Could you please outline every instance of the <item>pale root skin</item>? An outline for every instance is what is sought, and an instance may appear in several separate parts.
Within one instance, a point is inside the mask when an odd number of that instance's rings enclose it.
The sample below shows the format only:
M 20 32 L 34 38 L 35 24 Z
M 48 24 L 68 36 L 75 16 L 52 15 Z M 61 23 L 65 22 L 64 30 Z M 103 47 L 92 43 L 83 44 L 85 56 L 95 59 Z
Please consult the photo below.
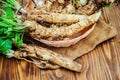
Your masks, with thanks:
M 35 14 L 31 15 L 28 15 L 27 18 L 29 20 L 42 21 L 52 23 L 68 23 L 66 24 L 78 22 L 84 19 L 88 19 L 87 18 L 91 20 L 92 20 L 93 17 L 93 20 L 96 16 L 96 20 L 99 16 L 100 12 L 99 12 L 97 13 L 96 13 L 90 16 L 82 15 L 68 14 L 52 13 L 45 13 L 38 15 L 33 15 Z
M 28 44 L 30 45 L 23 45 L 22 49 L 21 47 L 20 50 L 16 51 L 15 52 L 15 57 L 19 59 L 23 59 L 22 58 L 26 59 L 29 58 L 27 57 L 32 58 L 32 59 L 33 64 L 35 60 L 36 64 L 39 64 L 41 60 L 43 61 L 47 61 L 51 63 L 56 64 L 67 69 L 78 72 L 81 72 L 82 65 L 76 62 L 75 62 L 68 58 L 57 53 L 47 49 L 40 47 L 41 46 L 32 45 Z M 57 65 L 56 67 L 58 67 Z
M 30 36 L 39 40 L 43 38 L 43 37 L 46 38 L 51 37 L 51 38 L 66 37 L 72 36 L 74 34 L 79 32 L 85 28 L 92 25 L 97 22 L 101 14 L 101 12 L 97 12 L 99 13 L 96 13 L 92 15 L 87 18 L 83 19 L 84 20 L 80 19 L 82 20 L 77 23 L 73 24 L 72 24 L 69 26 L 60 26 L 62 27 L 53 26 L 49 28 L 43 26 L 38 24 L 38 23 L 30 21 L 25 22 L 31 26 L 28 28 L 28 32 Z
M 60 47 L 68 47 L 75 44 L 82 39 L 89 35 L 93 30 L 95 26 L 95 25 L 94 23 L 93 27 L 86 32 L 82 35 L 73 39 L 66 40 L 56 41 L 50 41 L 42 39 L 38 40 L 40 39 L 34 38 L 37 40 L 49 46 Z
M 89 16 L 82 15 L 68 14 L 52 13 L 45 13 L 38 15 L 33 15 L 35 14 L 31 15 L 28 15 L 27 18 L 29 20 L 42 21 L 43 21 L 51 23 L 68 23 L 66 24 L 71 23 L 73 23 L 78 22 L 83 19 L 88 17 Z

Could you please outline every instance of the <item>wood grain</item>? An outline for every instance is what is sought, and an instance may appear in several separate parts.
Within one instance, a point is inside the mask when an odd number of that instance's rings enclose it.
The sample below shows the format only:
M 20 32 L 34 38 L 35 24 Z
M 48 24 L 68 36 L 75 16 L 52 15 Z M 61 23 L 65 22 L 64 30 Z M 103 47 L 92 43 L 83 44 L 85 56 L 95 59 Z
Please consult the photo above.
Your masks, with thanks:
M 102 18 L 103 19 L 108 23 L 116 27 L 118 32 L 117 36 L 116 37 L 105 42 L 101 44 L 96 48 L 88 54 L 85 55 L 77 59 L 76 61 L 83 64 L 83 70 L 81 73 L 77 73 L 67 70 L 63 69 L 63 68 L 55 70 L 42 70 L 38 68 L 34 65 L 30 63 L 27 63 L 27 62 L 14 59 L 7 59 L 5 56 L 1 55 L 0 56 L 0 80 L 120 80 L 120 5 L 117 6 L 113 5 L 109 8 L 105 8 L 104 7 L 103 12 L 104 10 Z

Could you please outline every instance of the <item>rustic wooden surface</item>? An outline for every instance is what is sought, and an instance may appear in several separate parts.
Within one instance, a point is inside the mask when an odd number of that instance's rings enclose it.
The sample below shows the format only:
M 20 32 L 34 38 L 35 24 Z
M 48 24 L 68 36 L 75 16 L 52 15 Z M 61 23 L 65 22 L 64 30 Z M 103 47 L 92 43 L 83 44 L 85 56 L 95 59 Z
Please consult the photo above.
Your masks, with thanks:
M 83 64 L 83 66 L 84 70 L 80 73 L 77 73 L 66 70 L 62 68 L 61 69 L 53 70 L 42 70 L 38 68 L 34 65 L 30 63 L 28 63 L 24 61 L 19 61 L 15 59 L 8 59 L 4 57 L 6 56 L 0 55 L 0 80 L 120 80 L 120 5 L 118 6 L 113 5 L 113 6 L 109 8 L 105 8 L 103 14 L 102 18 L 108 23 L 116 27 L 118 32 L 117 36 L 116 37 L 105 42 L 101 44 L 94 50 L 88 54 L 81 57 L 77 59 L 77 62 L 79 62 Z

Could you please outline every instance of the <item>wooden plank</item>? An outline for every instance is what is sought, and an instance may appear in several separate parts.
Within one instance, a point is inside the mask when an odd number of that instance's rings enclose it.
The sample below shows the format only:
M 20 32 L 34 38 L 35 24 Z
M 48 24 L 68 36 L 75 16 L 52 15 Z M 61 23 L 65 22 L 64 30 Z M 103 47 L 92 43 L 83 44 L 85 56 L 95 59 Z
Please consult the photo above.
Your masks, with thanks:
M 19 60 L 21 61 L 14 59 L 7 59 L 6 57 L 0 56 L 0 80 L 34 80 L 32 79 L 39 80 L 37 79 L 41 80 L 40 74 L 41 76 L 40 70 L 41 69 L 39 69 L 34 65 L 30 63 L 25 62 L 27 61 L 23 61 Z
M 102 18 L 108 23 L 116 27 L 118 32 L 118 34 L 116 37 L 116 38 L 109 40 L 100 45 L 88 54 L 85 55 L 77 59 L 78 62 L 82 64 L 83 64 L 83 71 L 80 73 L 71 72 L 71 71 L 63 69 L 63 68 L 55 70 L 41 70 L 34 65 L 30 63 L 24 62 L 26 61 L 21 61 L 14 59 L 8 59 L 4 57 L 6 56 L 0 55 L 0 80 L 120 80 L 120 5 L 116 7 L 116 6 L 113 5 L 113 6 L 109 8 L 105 8 L 103 14 Z

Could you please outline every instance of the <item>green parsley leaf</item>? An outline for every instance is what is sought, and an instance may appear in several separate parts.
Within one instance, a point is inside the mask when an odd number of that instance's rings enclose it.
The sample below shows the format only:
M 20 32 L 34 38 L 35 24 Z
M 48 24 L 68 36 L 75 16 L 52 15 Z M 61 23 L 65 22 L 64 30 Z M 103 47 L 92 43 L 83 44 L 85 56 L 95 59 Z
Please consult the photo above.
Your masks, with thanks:
M 6 16 L 11 17 L 9 18 L 14 18 L 14 13 L 12 9 L 7 7 L 5 7 L 4 10 L 6 14 Z
M 75 0 L 75 4 L 79 3 L 78 2 L 78 0 Z
M 20 48 L 22 45 L 23 41 L 20 37 L 22 36 L 20 34 L 16 34 L 15 39 L 15 43 L 18 48 Z
M 0 49 L 4 55 L 5 54 L 12 48 L 12 40 L 8 39 L 6 40 L 0 39 Z

